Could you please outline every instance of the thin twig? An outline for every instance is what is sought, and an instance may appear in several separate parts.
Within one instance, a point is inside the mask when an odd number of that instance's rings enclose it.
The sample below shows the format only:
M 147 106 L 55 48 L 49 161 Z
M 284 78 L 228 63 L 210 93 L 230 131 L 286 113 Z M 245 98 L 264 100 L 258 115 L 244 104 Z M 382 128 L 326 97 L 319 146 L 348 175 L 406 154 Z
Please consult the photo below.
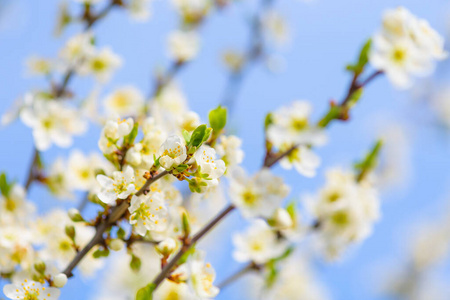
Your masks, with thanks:
M 35 148 L 34 147 L 33 153 L 32 160 L 28 169 L 28 173 L 24 188 L 25 188 L 26 191 L 28 191 L 30 187 L 36 176 L 35 171 L 36 171 L 36 167 L 39 159 L 39 151 Z
M 256 265 L 256 264 L 252 262 L 246 265 L 245 265 L 240 269 L 225 279 L 216 286 L 221 290 L 228 286 L 232 283 L 239 279 L 243 276 L 252 271 L 261 269 L 260 268 L 260 266 Z
M 233 112 L 236 99 L 242 86 L 243 80 L 245 78 L 245 74 L 249 72 L 251 68 L 258 59 L 260 59 L 264 51 L 263 46 L 262 28 L 263 24 L 261 19 L 263 15 L 270 7 L 274 2 L 274 0 L 260 0 L 260 6 L 255 13 L 251 22 L 250 41 L 244 55 L 242 64 L 238 69 L 233 71 L 229 76 L 220 105 L 227 107 L 230 114 Z
M 112 225 L 122 218 L 129 206 L 129 202 L 125 201 L 119 205 L 113 208 L 108 216 L 97 226 L 95 235 L 91 240 L 75 257 L 69 264 L 63 272 L 67 277 L 73 276 L 72 271 L 88 253 L 93 247 L 97 245 L 103 241 L 103 233 Z M 147 191 L 151 184 L 155 182 L 170 173 L 168 171 L 164 171 L 147 180 L 143 186 L 137 191 L 135 195 L 139 196 L 143 194 Z
M 176 266 L 183 255 L 197 242 L 207 233 L 219 222 L 227 216 L 235 207 L 232 203 L 221 212 L 215 217 L 200 231 L 190 240 L 187 240 L 182 247 L 178 252 L 161 271 L 153 281 L 152 283 L 154 291 L 162 283 L 164 279 L 168 277 Z M 299 146 L 294 146 L 277 157 L 272 160 L 268 160 L 264 163 L 263 167 L 271 167 L 282 158 L 284 157 L 297 148 Z M 365 85 L 371 81 L 381 73 L 377 72 L 378 73 L 369 77 L 370 79 L 363 82 Z M 347 93 L 347 95 L 342 102 L 344 104 L 352 97 L 351 93 Z M 352 79 L 352 84 L 350 85 L 349 90 L 354 89 L 357 81 Z M 362 87 L 361 85 L 358 87 Z
M 207 224 L 203 229 L 196 234 L 188 243 L 183 245 L 183 246 L 179 251 L 168 263 L 161 271 L 155 279 L 153 280 L 154 288 L 155 289 L 160 285 L 165 278 L 169 276 L 172 270 L 178 263 L 182 256 L 198 241 L 207 233 L 218 223 L 224 218 L 232 211 L 234 210 L 235 206 L 230 204 Z
M 75 69 L 71 68 L 67 70 L 63 77 L 62 83 L 56 86 L 54 93 L 55 98 L 58 98 L 64 95 L 69 84 L 75 73 Z M 115 5 L 118 5 L 118 0 L 112 0 L 106 7 L 90 20 L 84 20 L 87 22 L 84 31 L 88 31 L 93 25 L 106 16 Z M 35 170 L 39 157 L 40 153 L 35 147 L 32 162 L 28 170 L 27 179 L 25 185 L 25 190 L 28 191 L 31 185 L 36 178 Z

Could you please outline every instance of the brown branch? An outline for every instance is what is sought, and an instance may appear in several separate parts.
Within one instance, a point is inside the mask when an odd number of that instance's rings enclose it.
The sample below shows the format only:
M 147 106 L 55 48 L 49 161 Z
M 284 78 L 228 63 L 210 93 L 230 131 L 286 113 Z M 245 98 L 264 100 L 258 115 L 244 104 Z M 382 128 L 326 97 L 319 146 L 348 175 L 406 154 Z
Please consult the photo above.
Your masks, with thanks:
M 130 204 L 126 201 L 124 201 L 119 205 L 112 209 L 110 214 L 96 227 L 96 232 L 94 236 L 91 240 L 75 257 L 69 264 L 63 272 L 68 277 L 73 276 L 72 271 L 88 253 L 93 247 L 103 242 L 103 233 L 112 225 L 122 218 L 126 212 Z M 143 194 L 147 191 L 151 184 L 155 182 L 170 173 L 168 171 L 164 171 L 147 180 L 143 186 L 137 191 L 135 195 L 139 196 Z
M 245 265 L 240 269 L 236 272 L 231 275 L 217 285 L 217 287 L 221 290 L 228 286 L 232 283 L 239 279 L 243 276 L 247 274 L 252 271 L 257 271 L 261 269 L 261 266 L 254 263 L 255 262 L 251 262 L 246 265 Z
M 254 15 L 251 24 L 250 37 L 250 41 L 245 52 L 241 66 L 230 74 L 226 85 L 220 105 L 227 107 L 229 112 L 232 113 L 237 96 L 241 88 L 245 74 L 249 72 L 252 66 L 261 58 L 264 53 L 263 32 L 262 16 L 271 6 L 276 1 L 272 0 L 260 0 L 260 6 Z
M 164 279 L 168 277 L 176 266 L 177 266 L 178 262 L 187 251 L 207 233 L 219 222 L 227 216 L 235 207 L 233 204 L 230 204 L 221 212 L 215 217 L 200 231 L 191 239 L 185 239 L 183 247 L 177 253 L 161 271 L 152 283 L 154 291 L 162 283 Z M 366 80 L 361 84 L 357 84 L 357 77 L 353 79 L 346 96 L 342 101 L 341 105 L 346 105 L 346 104 L 352 96 L 352 93 L 361 87 L 367 84 L 379 75 L 381 74 L 381 72 L 377 72 L 373 74 Z M 298 146 L 297 144 L 286 151 L 271 159 L 267 159 L 264 163 L 263 168 L 266 167 L 270 168 L 271 167 L 284 157 L 296 149 Z
M 184 245 L 179 251 L 168 263 L 161 271 L 153 281 L 154 287 L 155 290 L 159 286 L 166 277 L 168 277 L 173 270 L 172 270 L 178 263 L 178 262 L 185 253 L 218 223 L 224 218 L 232 211 L 234 210 L 235 206 L 230 204 L 207 224 L 204 228 L 194 235 L 192 239 L 187 239 Z
M 85 18 L 86 26 L 84 32 L 88 31 L 91 27 L 106 16 L 110 12 L 113 7 L 117 5 L 121 5 L 121 0 L 111 0 L 111 2 L 101 11 L 96 15 L 90 18 L 91 19 Z M 55 98 L 63 97 L 71 80 L 75 74 L 74 68 L 70 68 L 72 69 L 67 70 L 63 77 L 62 83 L 55 88 L 54 93 Z M 35 147 L 32 162 L 29 168 L 27 178 L 25 185 L 25 190 L 28 191 L 31 185 L 36 178 L 35 170 L 36 168 L 40 153 Z

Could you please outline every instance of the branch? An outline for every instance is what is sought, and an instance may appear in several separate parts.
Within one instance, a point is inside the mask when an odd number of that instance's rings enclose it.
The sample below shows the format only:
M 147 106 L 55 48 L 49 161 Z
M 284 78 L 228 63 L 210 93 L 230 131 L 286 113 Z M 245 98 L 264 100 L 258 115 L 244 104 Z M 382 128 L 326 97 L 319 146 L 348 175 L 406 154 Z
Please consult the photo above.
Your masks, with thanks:
M 111 0 L 111 2 L 101 11 L 96 15 L 90 18 L 85 18 L 86 26 L 83 32 L 87 32 L 95 24 L 106 16 L 115 5 L 119 5 L 119 0 Z M 55 98 L 58 98 L 64 95 L 69 84 L 75 73 L 74 68 L 70 68 L 72 69 L 67 70 L 63 77 L 62 83 L 56 86 L 54 93 Z M 34 149 L 32 162 L 28 170 L 28 174 L 27 179 L 25 185 L 25 190 L 28 191 L 31 185 L 36 178 L 35 169 L 36 168 L 40 153 L 35 147 Z
M 215 217 L 201 230 L 190 240 L 187 241 L 179 251 L 161 271 L 158 275 L 153 281 L 154 289 L 158 287 L 166 277 L 168 277 L 173 270 L 172 270 L 178 263 L 181 258 L 189 249 L 207 233 L 218 223 L 224 218 L 232 211 L 234 210 L 235 206 L 230 204 L 221 212 Z
M 245 265 L 240 269 L 236 272 L 231 275 L 217 285 L 217 287 L 221 290 L 222 290 L 229 285 L 239 279 L 243 276 L 252 271 L 258 270 L 262 267 L 258 265 L 253 262 L 248 263 L 250 264 Z
M 227 107 L 230 113 L 233 111 L 235 101 L 242 85 L 243 80 L 245 76 L 244 76 L 250 69 L 254 62 L 255 62 L 260 58 L 264 51 L 262 32 L 263 31 L 261 17 L 270 7 L 274 2 L 274 0 L 261 0 L 259 9 L 256 11 L 251 24 L 252 26 L 250 32 L 250 41 L 244 55 L 242 64 L 238 69 L 233 71 L 229 76 L 220 105 Z
M 227 216 L 235 207 L 233 204 L 230 204 L 221 212 L 215 217 L 201 230 L 190 240 L 186 239 L 183 246 L 179 251 L 161 271 L 152 283 L 153 290 L 156 290 L 163 280 L 168 277 L 176 266 L 177 266 L 178 262 L 187 251 L 207 233 L 219 222 Z M 354 92 L 363 86 L 367 84 L 379 75 L 383 73 L 377 71 L 361 84 L 358 84 L 357 80 L 357 76 L 354 77 L 347 93 L 347 95 L 342 101 L 341 105 L 346 105 Z M 266 167 L 270 168 L 274 165 L 281 159 L 296 149 L 300 145 L 295 145 L 288 150 L 280 154 L 276 157 L 271 159 L 269 157 L 264 163 L 263 168 Z
M 67 277 L 73 276 L 72 271 L 80 262 L 93 247 L 97 245 L 103 241 L 103 233 L 112 225 L 122 218 L 126 212 L 129 206 L 129 202 L 125 201 L 119 205 L 113 208 L 108 216 L 97 226 L 95 235 L 91 240 L 75 257 L 69 264 L 63 272 Z M 143 186 L 137 191 L 135 195 L 139 196 L 143 194 L 147 191 L 151 184 L 155 182 L 170 173 L 168 171 L 164 171 L 147 180 Z

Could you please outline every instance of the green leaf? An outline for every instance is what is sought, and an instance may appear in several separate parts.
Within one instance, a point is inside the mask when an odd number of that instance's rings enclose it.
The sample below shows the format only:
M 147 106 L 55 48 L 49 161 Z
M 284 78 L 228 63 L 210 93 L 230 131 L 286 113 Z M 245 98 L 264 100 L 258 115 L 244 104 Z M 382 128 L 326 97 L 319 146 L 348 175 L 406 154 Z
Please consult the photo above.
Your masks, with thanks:
M 357 75 L 361 74 L 369 59 L 369 53 L 371 48 L 372 40 L 368 39 L 361 49 L 357 63 L 348 65 L 346 69 L 356 74 Z
M 65 232 L 68 237 L 73 241 L 74 241 L 76 233 L 75 230 L 74 226 L 70 225 L 67 225 L 65 228 Z
M 296 205 L 296 201 L 292 201 L 287 205 L 286 210 L 290 216 L 292 220 L 295 220 L 296 218 L 296 209 L 297 209 Z
M 152 282 L 144 287 L 138 290 L 137 294 L 136 295 L 136 300 L 152 300 L 153 298 L 153 291 L 155 290 L 155 286 Z
M 219 106 L 215 109 L 210 111 L 208 116 L 209 118 L 209 123 L 213 130 L 217 133 L 218 133 L 225 127 L 227 120 L 227 109 L 224 107 Z
M 8 184 L 6 175 L 5 173 L 1 173 L 0 176 L 0 190 L 3 196 L 8 197 L 11 187 L 12 186 Z
M 134 123 L 133 129 L 131 131 L 128 135 L 124 137 L 124 141 L 126 145 L 131 145 L 133 144 L 136 137 L 138 133 L 138 122 Z
M 378 157 L 382 147 L 382 140 L 378 140 L 369 152 L 368 152 L 363 160 L 358 162 L 354 165 L 355 169 L 360 172 L 359 173 L 357 177 L 357 181 L 359 181 L 363 180 L 367 173 L 368 173 L 373 170 L 376 166 L 378 162 Z
M 264 128 L 266 132 L 268 128 L 273 122 L 273 118 L 272 113 L 268 113 L 265 118 L 264 124 Z
M 363 94 L 363 88 L 360 88 L 356 90 L 351 94 L 347 104 L 350 108 L 354 106 L 362 96 Z
M 138 272 L 140 270 L 141 266 L 141 259 L 133 254 L 132 253 L 132 258 L 130 262 L 130 267 L 133 271 Z
M 188 131 L 184 130 L 183 129 L 182 134 L 184 139 L 187 145 L 188 144 L 189 144 L 191 137 L 191 136 Z
M 190 256 L 195 253 L 196 250 L 194 246 L 191 247 L 191 248 L 184 253 L 178 262 L 178 265 L 182 265 L 182 264 L 186 263 L 186 262 L 189 257 Z
M 117 238 L 122 239 L 124 239 L 126 234 L 125 230 L 121 227 L 120 226 L 117 232 Z
M 108 250 L 110 249 L 99 249 L 101 248 L 97 249 L 93 254 L 93 257 L 97 259 L 101 257 L 105 257 L 109 256 L 110 251 Z
M 190 138 L 189 146 L 195 147 L 199 147 L 203 142 L 207 130 L 207 126 L 204 124 L 199 126 L 192 132 L 191 139 Z
M 189 220 L 187 214 L 188 213 L 183 213 L 182 218 L 182 222 L 184 234 L 187 238 L 190 234 L 191 230 Z
M 213 131 L 213 129 L 211 128 L 207 128 L 204 136 L 203 139 L 202 143 L 206 142 L 209 138 L 211 134 Z

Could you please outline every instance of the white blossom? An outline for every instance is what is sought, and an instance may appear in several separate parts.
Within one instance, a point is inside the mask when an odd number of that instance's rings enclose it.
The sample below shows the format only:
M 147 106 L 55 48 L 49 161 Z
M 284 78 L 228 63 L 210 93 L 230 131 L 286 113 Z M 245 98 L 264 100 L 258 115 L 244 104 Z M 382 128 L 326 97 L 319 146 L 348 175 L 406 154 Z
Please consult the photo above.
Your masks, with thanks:
M 219 293 L 219 289 L 213 284 L 215 279 L 215 271 L 209 263 L 205 263 L 204 260 L 205 253 L 198 250 L 189 257 L 186 263 L 188 267 L 188 283 L 193 290 L 195 294 L 200 299 L 207 299 L 216 297 Z
M 115 90 L 105 98 L 104 103 L 106 110 L 109 114 L 116 114 L 123 117 L 136 115 L 138 113 L 142 110 L 144 103 L 144 97 L 139 90 L 132 86 L 126 86 Z
M 54 66 L 54 62 L 48 59 L 36 56 L 31 56 L 26 60 L 27 71 L 30 75 L 37 76 L 45 76 L 50 74 L 53 70 Z
M 272 123 L 269 127 L 267 132 L 269 141 L 274 144 L 277 148 L 287 149 L 297 144 L 316 145 L 323 145 L 326 141 L 326 136 L 322 130 L 317 128 L 309 123 L 309 119 L 312 109 L 311 105 L 307 101 L 297 100 L 286 106 L 280 108 L 272 114 Z
M 305 146 L 298 146 L 285 157 L 280 161 L 280 165 L 285 169 L 290 169 L 293 167 L 301 174 L 307 177 L 314 177 L 316 174 L 316 170 L 320 164 L 320 157 L 315 154 L 312 150 Z
M 84 59 L 82 64 L 80 68 L 80 75 L 94 75 L 97 80 L 101 83 L 107 82 L 111 77 L 114 71 L 122 65 L 122 61 L 120 57 L 116 54 L 109 48 L 104 48 L 101 50 L 97 50 L 91 53 Z
M 221 156 L 221 159 L 226 163 L 227 167 L 231 167 L 239 164 L 243 162 L 244 157 L 244 153 L 242 149 L 241 150 L 242 140 L 234 135 L 227 136 L 223 135 L 219 139 L 217 144 L 215 147 L 217 154 Z
M 20 114 L 21 119 L 25 124 L 33 129 L 33 136 L 37 149 L 43 151 L 49 149 L 52 144 L 62 147 L 70 147 L 73 141 L 72 136 L 84 133 L 87 128 L 87 123 L 83 120 L 78 111 L 68 106 L 64 105 L 62 101 L 52 101 L 43 99 L 35 98 L 32 104 L 23 108 Z
M 221 177 L 224 173 L 226 169 L 224 161 L 216 158 L 216 154 L 214 148 L 204 145 L 203 145 L 195 152 L 194 157 L 198 165 L 201 169 L 201 174 L 207 174 L 208 178 L 215 179 Z
M 283 254 L 286 250 L 288 245 L 284 240 L 279 240 L 275 231 L 271 228 L 270 228 L 266 222 L 260 219 L 255 219 L 251 225 L 245 232 L 233 235 L 233 243 L 235 247 L 233 254 L 234 259 L 240 262 L 247 262 L 252 261 L 259 264 L 265 263 L 271 259 L 275 258 Z
M 41 283 L 30 280 L 25 279 L 23 283 L 21 284 L 18 283 L 8 284 L 4 286 L 3 291 L 6 297 L 10 299 L 19 300 L 54 300 L 58 299 L 60 294 L 60 290 L 56 288 L 50 287 L 43 287 Z
M 336 169 L 327 172 L 327 180 L 326 184 L 319 192 L 318 198 L 312 204 L 312 210 L 319 223 L 320 232 L 319 237 L 319 241 L 328 258 L 333 259 L 339 256 L 344 249 L 350 244 L 363 240 L 371 233 L 374 222 L 379 219 L 379 201 L 375 190 L 369 181 L 366 180 L 358 182 L 353 174 Z
M 235 169 L 231 175 L 230 182 L 230 191 L 229 191 L 232 203 L 237 206 L 240 210 L 244 217 L 248 218 L 257 217 L 271 217 L 275 211 L 280 205 L 282 200 L 289 194 L 289 187 L 283 183 L 282 179 L 274 175 L 266 168 L 264 168 L 249 179 L 242 169 Z
M 196 32 L 192 31 L 173 31 L 169 36 L 168 41 L 169 53 L 172 58 L 180 62 L 183 62 L 191 60 L 196 56 L 199 51 L 200 45 L 200 41 L 198 36 Z
M 150 18 L 151 14 L 149 6 L 152 0 L 130 0 L 127 5 L 126 7 L 128 10 L 132 18 L 137 21 L 142 22 L 146 21 Z
M 91 32 L 84 33 L 78 34 L 69 39 L 65 45 L 60 51 L 59 55 L 62 61 L 65 66 L 63 66 L 63 71 L 66 71 L 74 67 L 78 71 L 80 71 L 80 65 L 90 54 L 94 52 L 93 40 L 93 36 Z
M 89 191 L 96 189 L 98 185 L 96 178 L 96 173 L 100 171 L 109 171 L 111 168 L 104 159 L 96 153 L 86 156 L 78 150 L 75 150 L 71 152 L 68 162 L 68 169 L 67 171 L 69 180 L 72 187 L 78 189 L 82 190 Z
M 173 135 L 168 137 L 166 141 L 163 143 L 158 152 L 158 156 L 160 157 L 159 162 L 164 169 L 168 170 L 181 164 L 186 160 L 187 156 L 186 152 L 186 148 L 182 139 L 179 136 Z
M 120 145 L 121 139 L 129 134 L 132 130 L 134 126 L 134 122 L 132 118 L 124 119 L 123 120 L 119 118 L 114 120 L 108 120 L 102 130 L 102 132 L 99 140 L 98 145 L 101 151 L 106 154 L 109 154 L 117 150 Z
M 370 61 L 373 66 L 379 70 L 384 72 L 391 82 L 396 86 L 400 88 L 409 88 L 413 83 L 412 76 L 425 76 L 430 74 L 434 68 L 434 61 L 446 58 L 448 54 L 443 50 L 444 42 L 442 37 L 424 20 L 419 19 L 413 15 L 405 7 L 400 7 L 394 10 L 390 10 L 386 11 L 383 17 L 383 25 L 381 29 L 373 38 L 373 46 L 370 55 Z
M 110 205 L 114 205 L 117 198 L 122 199 L 126 199 L 130 195 L 136 191 L 135 182 L 135 177 L 133 167 L 128 166 L 122 171 L 114 171 L 112 174 L 112 178 L 104 175 L 97 175 L 97 180 L 102 187 L 101 191 L 97 195 L 101 201 L 105 203 Z
M 130 224 L 133 225 L 134 230 L 140 235 L 145 236 L 148 231 L 154 231 L 152 230 L 161 231 L 167 224 L 168 213 L 164 201 L 163 194 L 157 192 L 155 193 L 151 193 L 147 195 L 141 195 L 139 196 L 133 195 L 129 209 L 130 214 Z

